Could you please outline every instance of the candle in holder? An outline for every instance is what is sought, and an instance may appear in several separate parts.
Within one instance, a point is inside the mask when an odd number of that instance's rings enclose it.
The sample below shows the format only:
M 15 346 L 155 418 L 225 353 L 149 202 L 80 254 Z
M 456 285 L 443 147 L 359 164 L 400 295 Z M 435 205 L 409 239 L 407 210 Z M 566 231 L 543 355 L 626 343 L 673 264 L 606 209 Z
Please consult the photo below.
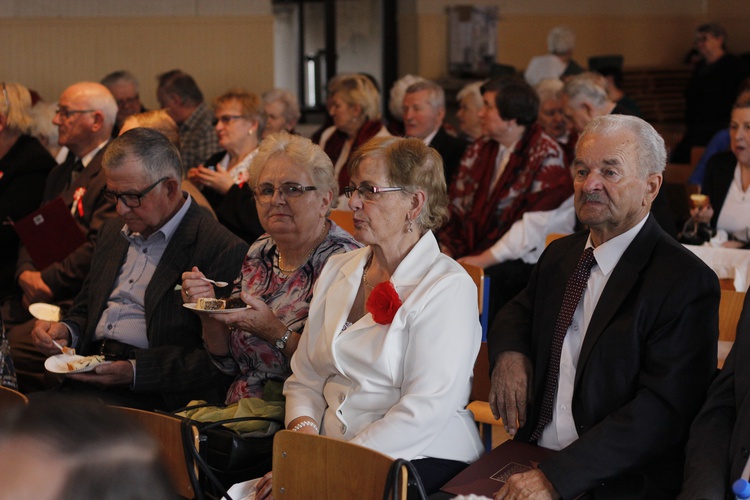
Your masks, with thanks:
M 709 196 L 702 194 L 690 194 L 690 200 L 691 208 L 696 208 L 701 209 L 708 206 L 710 202 Z

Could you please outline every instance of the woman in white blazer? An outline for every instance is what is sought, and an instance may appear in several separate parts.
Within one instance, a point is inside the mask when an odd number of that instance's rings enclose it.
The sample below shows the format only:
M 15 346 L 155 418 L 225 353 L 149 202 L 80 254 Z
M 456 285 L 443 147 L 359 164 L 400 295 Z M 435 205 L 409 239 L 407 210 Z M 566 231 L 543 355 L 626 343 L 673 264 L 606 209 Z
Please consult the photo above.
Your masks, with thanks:
M 347 440 L 396 458 L 413 460 L 429 495 L 483 453 L 472 414 L 465 409 L 469 397 L 473 367 L 481 339 L 475 284 L 457 262 L 442 254 L 431 231 L 441 226 L 447 217 L 447 196 L 440 155 L 417 139 L 374 138 L 357 151 L 352 161 L 350 185 L 345 189 L 356 227 L 355 238 L 368 247 L 330 258 L 316 284 L 306 328 L 292 362 L 292 375 L 285 384 L 287 427 L 295 431 L 321 434 Z M 270 480 L 259 485 L 262 499 Z

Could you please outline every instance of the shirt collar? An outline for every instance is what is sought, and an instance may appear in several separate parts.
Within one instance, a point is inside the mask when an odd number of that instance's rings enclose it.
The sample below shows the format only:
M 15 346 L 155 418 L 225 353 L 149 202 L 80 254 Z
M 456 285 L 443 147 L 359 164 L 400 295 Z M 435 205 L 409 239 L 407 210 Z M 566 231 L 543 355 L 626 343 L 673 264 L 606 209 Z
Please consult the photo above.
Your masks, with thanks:
M 617 264 L 624 253 L 633 241 L 644 225 L 649 215 L 647 215 L 636 225 L 627 231 L 594 248 L 594 255 L 596 263 L 600 270 L 604 275 L 609 275 Z M 586 244 L 586 248 L 593 247 L 590 234 Z
M 423 141 L 425 145 L 430 146 L 431 143 L 435 136 L 439 130 L 440 127 L 438 127 L 430 134 L 426 137 Z
M 82 164 L 85 169 L 88 165 L 98 153 L 109 141 L 108 139 L 101 143 L 95 148 L 85 155 L 80 159 Z
M 171 218 L 156 231 L 149 236 L 149 240 L 155 235 L 161 233 L 163 236 L 165 242 L 168 243 L 183 219 L 192 202 L 192 199 L 189 193 L 183 191 L 183 196 L 187 197 L 184 204 L 172 218 Z M 122 234 L 130 241 L 136 239 L 143 240 L 139 233 L 132 232 L 126 223 L 121 230 Z

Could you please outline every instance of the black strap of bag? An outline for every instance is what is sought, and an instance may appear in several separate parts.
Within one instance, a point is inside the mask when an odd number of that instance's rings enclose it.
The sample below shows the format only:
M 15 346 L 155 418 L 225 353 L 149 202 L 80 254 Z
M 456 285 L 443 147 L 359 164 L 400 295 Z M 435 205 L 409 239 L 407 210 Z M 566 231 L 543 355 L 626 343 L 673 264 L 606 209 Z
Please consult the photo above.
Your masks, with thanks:
M 411 500 L 426 500 L 427 496 L 425 490 L 415 466 L 410 461 L 403 459 L 396 459 L 390 466 L 383 497 L 383 500 L 398 500 L 400 495 L 400 491 L 402 480 L 403 468 L 406 467 L 407 481 L 407 498 Z

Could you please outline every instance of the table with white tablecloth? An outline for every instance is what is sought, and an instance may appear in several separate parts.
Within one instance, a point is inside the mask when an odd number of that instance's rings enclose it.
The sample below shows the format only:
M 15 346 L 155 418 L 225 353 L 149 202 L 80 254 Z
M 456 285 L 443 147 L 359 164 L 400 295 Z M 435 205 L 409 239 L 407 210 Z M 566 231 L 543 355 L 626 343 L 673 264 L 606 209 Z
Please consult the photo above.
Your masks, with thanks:
M 719 279 L 732 279 L 736 291 L 747 291 L 750 281 L 750 250 L 708 246 L 683 245 L 688 249 L 694 253 L 710 267 L 717 275 Z

